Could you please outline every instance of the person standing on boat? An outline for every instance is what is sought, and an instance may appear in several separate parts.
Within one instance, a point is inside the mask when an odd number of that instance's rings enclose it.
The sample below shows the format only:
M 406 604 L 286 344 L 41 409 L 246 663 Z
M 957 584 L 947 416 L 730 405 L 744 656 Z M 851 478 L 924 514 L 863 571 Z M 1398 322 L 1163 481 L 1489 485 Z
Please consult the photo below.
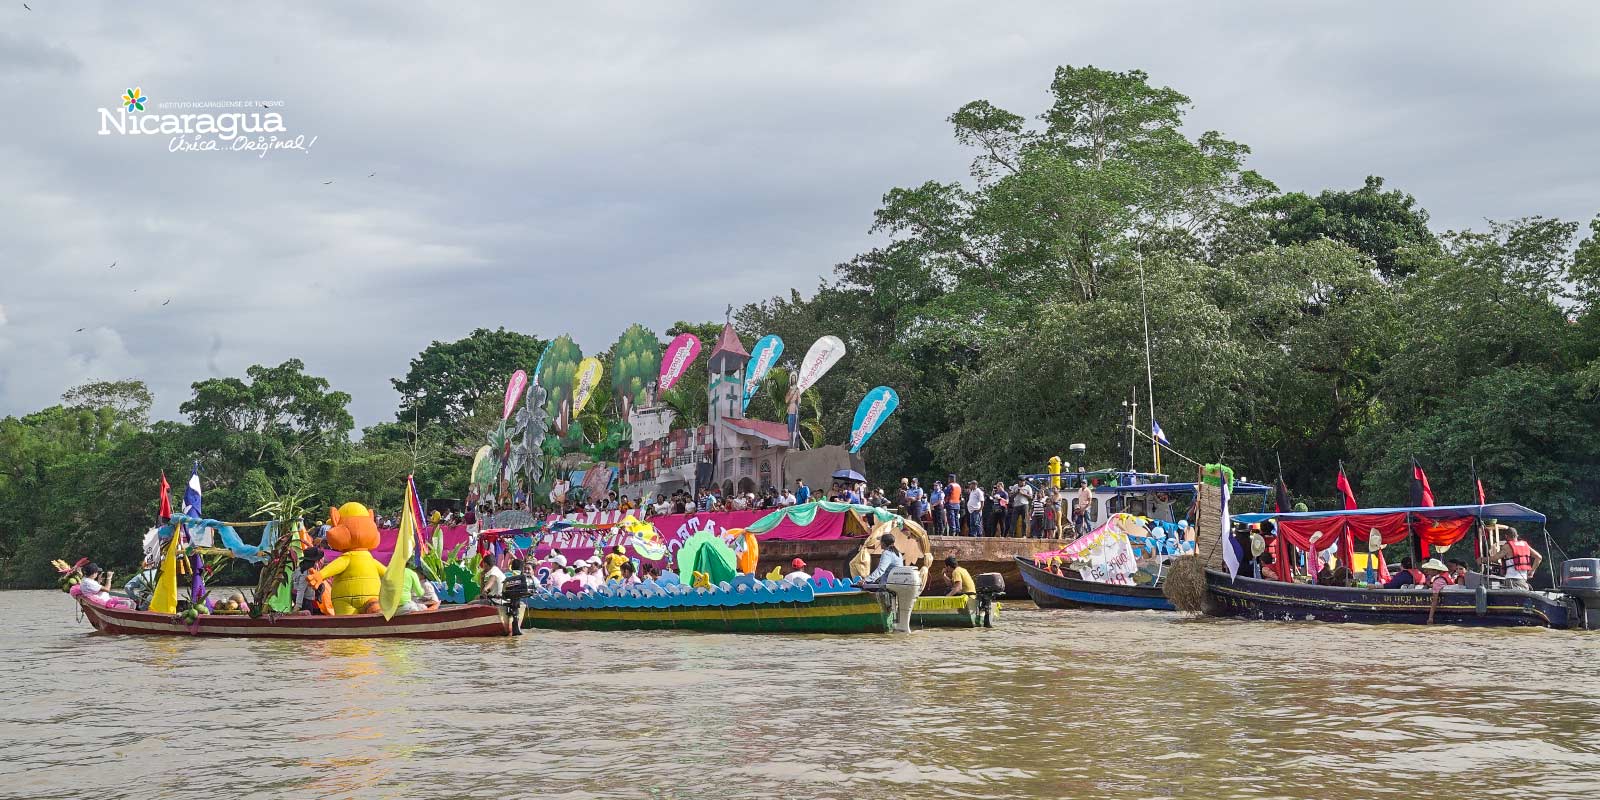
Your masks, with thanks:
M 1504 566 L 1504 586 L 1511 589 L 1530 590 L 1529 580 L 1543 561 L 1543 556 L 1521 539 L 1520 534 L 1516 528 L 1506 527 L 1506 537 L 1490 556 L 1490 561 L 1497 561 Z
M 797 504 L 803 504 L 809 502 L 811 491 L 803 479 L 796 479 L 795 499 Z
M 983 517 L 984 513 L 985 494 L 976 481 L 970 481 L 967 486 L 966 501 L 966 509 L 968 521 L 968 535 L 972 537 L 980 537 L 984 535 Z
M 1077 507 L 1075 511 L 1074 518 L 1076 529 L 1081 532 L 1087 532 L 1091 525 L 1091 515 L 1093 504 L 1093 493 L 1088 478 L 1080 475 L 1080 483 L 1077 495 Z

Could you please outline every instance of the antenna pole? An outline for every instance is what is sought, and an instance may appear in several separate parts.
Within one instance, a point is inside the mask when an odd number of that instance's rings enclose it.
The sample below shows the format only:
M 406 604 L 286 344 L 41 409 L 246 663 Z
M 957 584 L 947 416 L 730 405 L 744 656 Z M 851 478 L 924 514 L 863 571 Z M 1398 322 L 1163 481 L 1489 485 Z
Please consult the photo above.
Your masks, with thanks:
M 1143 324 L 1146 363 L 1149 412 L 1150 420 L 1156 421 L 1156 414 L 1154 406 L 1153 383 L 1153 372 L 1151 354 L 1151 345 L 1146 296 L 1146 289 L 1141 255 L 1136 259 L 1138 266 L 1140 286 L 1141 311 Z M 1160 444 L 1152 436 L 1152 452 L 1153 472 L 1160 473 Z

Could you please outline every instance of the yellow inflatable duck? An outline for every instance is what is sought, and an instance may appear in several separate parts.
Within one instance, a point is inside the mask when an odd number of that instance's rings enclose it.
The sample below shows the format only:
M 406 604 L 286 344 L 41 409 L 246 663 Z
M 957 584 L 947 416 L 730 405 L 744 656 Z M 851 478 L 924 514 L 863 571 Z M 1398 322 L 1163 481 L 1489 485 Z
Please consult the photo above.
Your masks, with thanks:
M 378 596 L 385 567 L 368 552 L 379 544 L 379 531 L 371 512 L 361 503 L 349 502 L 338 508 L 330 509 L 327 537 L 329 547 L 342 551 L 342 555 L 320 570 L 323 578 L 331 581 L 333 610 L 336 615 L 378 612 Z

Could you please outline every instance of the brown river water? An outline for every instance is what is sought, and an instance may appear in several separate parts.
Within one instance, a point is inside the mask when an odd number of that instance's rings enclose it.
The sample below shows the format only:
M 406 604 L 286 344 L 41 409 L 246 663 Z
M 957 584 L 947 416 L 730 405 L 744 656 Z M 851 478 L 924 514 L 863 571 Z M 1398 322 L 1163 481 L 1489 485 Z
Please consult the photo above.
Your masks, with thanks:
M 0 592 L 0 797 L 265 798 L 1151 798 L 1574 798 L 1590 794 L 1600 775 L 1600 634 L 1197 620 L 1156 612 L 1043 611 L 1011 603 L 994 630 L 936 630 L 904 636 L 762 636 L 532 632 L 517 640 L 292 642 L 108 636 L 93 633 L 60 592 Z

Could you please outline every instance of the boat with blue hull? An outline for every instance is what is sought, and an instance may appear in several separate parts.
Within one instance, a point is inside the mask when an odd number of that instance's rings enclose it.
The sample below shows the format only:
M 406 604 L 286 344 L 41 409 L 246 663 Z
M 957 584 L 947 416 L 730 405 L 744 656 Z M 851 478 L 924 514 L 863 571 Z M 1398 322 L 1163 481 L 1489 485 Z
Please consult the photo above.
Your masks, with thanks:
M 1215 616 L 1228 616 L 1262 620 L 1292 620 L 1386 624 L 1428 624 L 1431 614 L 1432 624 L 1489 627 L 1569 627 L 1570 610 L 1566 598 L 1560 594 L 1498 588 L 1487 590 L 1481 606 L 1473 590 L 1452 588 L 1439 592 L 1436 605 L 1433 592 L 1426 589 L 1388 589 L 1336 587 L 1256 579 L 1242 576 L 1232 579 L 1225 573 L 1207 569 L 1206 578 L 1208 594 L 1206 613 Z
M 1030 559 L 1017 556 L 1016 563 L 1029 595 L 1040 608 L 1095 608 L 1119 610 L 1174 610 L 1174 606 L 1164 595 L 1160 588 L 1152 586 L 1122 586 L 1095 582 L 1053 573 L 1038 566 Z
M 1372 577 L 1383 561 L 1370 561 L 1364 586 L 1320 585 L 1310 576 L 1295 576 L 1300 553 L 1310 551 L 1305 563 L 1320 563 L 1323 549 L 1334 551 L 1341 564 L 1354 561 L 1358 540 L 1366 551 L 1377 554 L 1382 546 L 1410 542 L 1420 558 L 1436 557 L 1470 536 L 1477 536 L 1476 551 L 1493 553 L 1505 521 L 1545 526 L 1545 515 L 1514 503 L 1503 502 L 1460 506 L 1427 506 L 1233 515 L 1233 521 L 1243 525 L 1261 524 L 1271 531 L 1272 564 L 1297 580 L 1251 578 L 1248 560 L 1250 550 L 1236 529 L 1206 563 L 1203 612 L 1209 615 L 1263 620 L 1471 626 L 1478 627 L 1587 627 L 1588 588 L 1572 568 L 1561 585 L 1568 591 L 1541 592 L 1505 586 L 1501 578 L 1486 571 L 1466 576 L 1473 580 L 1435 590 L 1422 587 L 1382 588 L 1384 574 Z M 1235 578 L 1221 567 L 1222 549 L 1231 547 L 1247 569 Z

